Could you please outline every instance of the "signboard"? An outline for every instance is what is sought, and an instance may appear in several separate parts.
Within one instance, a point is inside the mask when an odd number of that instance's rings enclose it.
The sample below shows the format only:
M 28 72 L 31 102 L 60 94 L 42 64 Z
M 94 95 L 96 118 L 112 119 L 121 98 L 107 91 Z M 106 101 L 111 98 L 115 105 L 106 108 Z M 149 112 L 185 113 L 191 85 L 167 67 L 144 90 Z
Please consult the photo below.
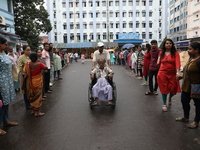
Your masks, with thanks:
M 190 43 L 189 41 L 186 41 L 182 42 L 176 43 L 176 46 L 177 48 L 182 47 L 188 47 Z
M 139 33 L 118 33 L 118 39 L 139 39 Z

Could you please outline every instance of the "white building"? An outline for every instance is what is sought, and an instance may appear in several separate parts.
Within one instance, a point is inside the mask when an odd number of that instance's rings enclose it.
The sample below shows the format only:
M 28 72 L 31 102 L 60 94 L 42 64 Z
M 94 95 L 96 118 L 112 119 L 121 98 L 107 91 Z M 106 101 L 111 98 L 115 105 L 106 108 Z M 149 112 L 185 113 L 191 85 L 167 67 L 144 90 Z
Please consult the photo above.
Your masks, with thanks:
M 188 0 L 169 0 L 169 20 L 168 18 L 169 24 L 169 31 L 168 38 L 172 39 L 175 42 L 187 39 L 187 10 Z
M 196 38 L 200 37 L 200 0 L 189 0 L 188 5 L 188 17 L 187 19 L 188 23 L 187 34 L 187 38 Z
M 160 43 L 164 39 L 167 34 L 167 30 L 168 24 L 167 20 L 168 18 L 168 0 L 46 0 L 47 7 L 50 17 L 51 23 L 54 29 L 48 34 L 49 42 L 56 43 L 67 43 L 82 42 L 91 41 L 95 42 L 98 41 L 111 42 L 118 39 L 118 33 L 136 33 L 139 35 L 139 39 L 143 39 L 143 42 L 149 42 L 153 39 L 157 40 Z

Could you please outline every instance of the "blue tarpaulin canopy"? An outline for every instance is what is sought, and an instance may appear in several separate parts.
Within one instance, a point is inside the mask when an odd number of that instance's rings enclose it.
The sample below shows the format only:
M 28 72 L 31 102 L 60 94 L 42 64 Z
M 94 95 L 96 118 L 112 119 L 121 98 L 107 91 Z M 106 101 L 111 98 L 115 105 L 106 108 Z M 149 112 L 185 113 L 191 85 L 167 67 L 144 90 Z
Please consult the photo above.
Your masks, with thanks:
M 79 43 L 67 43 L 67 47 L 65 48 L 88 48 L 92 47 L 92 42 L 81 42 Z

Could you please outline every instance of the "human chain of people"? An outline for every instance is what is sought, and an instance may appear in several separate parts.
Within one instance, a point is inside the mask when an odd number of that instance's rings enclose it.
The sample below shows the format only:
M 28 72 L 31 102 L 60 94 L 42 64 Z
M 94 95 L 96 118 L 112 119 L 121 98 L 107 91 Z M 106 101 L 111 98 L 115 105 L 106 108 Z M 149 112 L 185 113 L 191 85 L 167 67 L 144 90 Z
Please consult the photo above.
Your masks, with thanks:
M 194 42 L 190 44 L 187 51 L 181 53 L 176 50 L 174 42 L 170 39 L 166 39 L 163 44 L 160 50 L 157 45 L 157 41 L 153 40 L 143 48 L 141 45 L 131 45 L 128 47 L 110 52 L 104 49 L 104 43 L 102 42 L 97 43 L 98 49 L 94 52 L 92 60 L 90 77 L 92 81 L 91 83 L 89 99 L 91 106 L 99 106 L 100 101 L 105 101 L 108 106 L 116 106 L 116 98 L 113 91 L 116 88 L 113 82 L 114 73 L 112 69 L 112 65 L 121 65 L 129 69 L 131 74 L 136 76 L 138 80 L 144 79 L 142 86 L 149 86 L 149 91 L 143 92 L 147 96 L 153 96 L 158 95 L 157 89 L 160 88 L 161 98 L 163 103 L 161 108 L 163 112 L 167 112 L 170 106 L 171 108 L 173 96 L 181 92 L 180 100 L 181 100 L 183 111 L 183 117 L 178 117 L 174 120 L 181 122 L 189 122 L 190 106 L 190 100 L 193 99 L 195 106 L 195 117 L 192 122 L 188 124 L 188 128 L 193 129 L 198 128 L 200 119 L 200 103 L 199 99 L 200 69 L 200 43 Z M 8 47 L 8 41 L 4 38 L 0 37 L 0 120 L 1 126 L 16 126 L 19 124 L 14 121 L 10 121 L 8 114 L 9 104 L 14 101 L 18 88 L 23 96 L 25 108 L 31 110 L 30 114 L 36 117 L 41 117 L 46 114 L 42 111 L 42 102 L 45 101 L 46 93 L 53 93 L 52 89 L 53 83 L 62 80 L 61 71 L 69 65 L 75 63 L 80 59 L 82 64 L 84 64 L 85 54 L 71 53 L 66 53 L 54 48 L 52 43 L 44 43 L 42 51 L 38 49 L 36 52 L 31 51 L 30 46 L 26 45 L 23 46 L 23 52 L 19 55 L 14 54 L 12 47 Z M 0 135 L 4 135 L 8 133 L 4 130 L 0 128 Z M 179 80 L 182 80 L 182 86 L 180 86 Z M 7 54 L 5 53 L 7 49 Z

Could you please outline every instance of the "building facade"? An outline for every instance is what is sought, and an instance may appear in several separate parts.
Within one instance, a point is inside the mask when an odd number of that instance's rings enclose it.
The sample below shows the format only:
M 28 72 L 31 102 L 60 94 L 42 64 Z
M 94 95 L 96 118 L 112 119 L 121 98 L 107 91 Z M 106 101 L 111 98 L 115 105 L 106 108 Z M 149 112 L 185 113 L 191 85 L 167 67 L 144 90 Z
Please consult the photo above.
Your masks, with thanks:
M 175 42 L 187 39 L 187 19 L 188 11 L 187 13 L 188 0 L 169 0 L 169 20 L 168 18 L 169 24 L 169 31 L 168 38 L 172 39 Z
M 187 20 L 188 24 L 187 28 L 188 26 L 187 33 L 187 38 L 199 38 L 199 42 L 200 40 L 200 0 L 189 0 L 188 3 L 188 16 Z
M 164 39 L 167 34 L 168 18 L 168 0 L 54 0 L 50 1 L 46 0 L 47 10 L 49 14 L 49 18 L 54 29 L 48 34 L 49 42 L 56 43 L 65 43 L 86 42 L 90 41 L 94 42 L 98 41 L 111 42 L 119 38 L 119 33 L 135 33 L 139 35 L 139 39 L 143 39 L 143 42 L 149 42 L 153 39 L 157 40 L 160 43 Z
M 11 0 L 0 0 L 0 36 L 6 38 L 8 40 L 9 46 L 15 47 L 14 48 L 16 51 L 16 46 L 20 39 L 19 35 L 17 35 L 15 34 L 14 19 L 13 5 L 13 1 Z

